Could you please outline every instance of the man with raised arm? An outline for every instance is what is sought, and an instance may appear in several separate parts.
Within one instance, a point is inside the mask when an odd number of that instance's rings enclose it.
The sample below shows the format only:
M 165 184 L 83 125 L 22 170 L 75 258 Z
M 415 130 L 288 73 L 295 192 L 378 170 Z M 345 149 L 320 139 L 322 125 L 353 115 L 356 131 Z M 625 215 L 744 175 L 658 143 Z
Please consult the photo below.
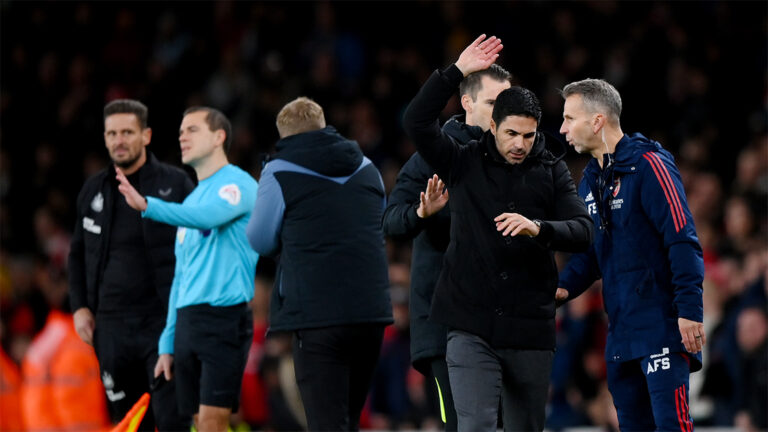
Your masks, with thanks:
M 553 250 L 584 251 L 591 242 L 592 228 L 586 209 L 576 192 L 573 181 L 565 164 L 546 150 L 543 136 L 537 132 L 541 115 L 538 98 L 528 89 L 515 87 L 502 91 L 496 99 L 489 130 L 478 140 L 461 146 L 440 130 L 438 119 L 439 114 L 463 78 L 494 63 L 502 47 L 499 39 L 482 35 L 464 50 L 455 64 L 432 74 L 406 110 L 404 123 L 419 152 L 447 185 L 451 202 L 451 224 L 450 241 L 434 295 L 430 319 L 449 327 L 446 356 L 460 431 L 495 431 L 499 396 L 503 398 L 504 430 L 543 430 L 549 378 L 555 346 L 555 291 L 557 287 L 557 272 L 553 257 Z
M 410 316 L 410 346 L 411 362 L 415 368 L 430 379 L 434 378 L 440 402 L 440 412 L 446 431 L 456 431 L 457 421 L 445 358 L 447 327 L 428 320 L 435 285 L 443 265 L 443 259 L 449 241 L 450 215 L 447 192 L 443 183 L 422 156 L 417 152 L 405 164 L 398 175 L 396 184 L 389 197 L 389 202 L 384 214 L 383 227 L 385 234 L 397 238 L 413 238 L 413 254 L 411 268 L 411 285 L 409 302 Z M 473 73 L 462 80 L 459 86 L 460 101 L 465 114 L 452 116 L 441 129 L 458 143 L 464 145 L 481 138 L 484 132 L 489 130 L 494 103 L 499 93 L 511 87 L 511 74 L 496 63 L 487 68 Z

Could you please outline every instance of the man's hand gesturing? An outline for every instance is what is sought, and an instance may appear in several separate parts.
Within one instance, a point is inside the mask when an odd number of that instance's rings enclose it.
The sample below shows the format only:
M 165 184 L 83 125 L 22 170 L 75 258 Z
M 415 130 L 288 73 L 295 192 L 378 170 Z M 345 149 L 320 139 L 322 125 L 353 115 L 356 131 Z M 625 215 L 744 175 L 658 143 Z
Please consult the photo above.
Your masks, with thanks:
M 116 173 L 116 178 L 119 182 L 118 189 L 124 196 L 128 205 L 138 211 L 144 211 L 147 207 L 147 201 L 130 183 L 122 171 L 117 167 L 115 167 Z
M 443 181 L 441 181 L 436 174 L 428 180 L 427 188 L 425 192 L 421 192 L 420 197 L 420 204 L 416 211 L 418 216 L 421 218 L 427 218 L 438 212 L 444 208 L 449 199 L 449 194 Z
M 465 77 L 474 72 L 486 69 L 496 61 L 503 46 L 500 39 L 493 36 L 487 39 L 485 34 L 480 36 L 461 53 L 455 64 L 458 69 L 462 72 Z

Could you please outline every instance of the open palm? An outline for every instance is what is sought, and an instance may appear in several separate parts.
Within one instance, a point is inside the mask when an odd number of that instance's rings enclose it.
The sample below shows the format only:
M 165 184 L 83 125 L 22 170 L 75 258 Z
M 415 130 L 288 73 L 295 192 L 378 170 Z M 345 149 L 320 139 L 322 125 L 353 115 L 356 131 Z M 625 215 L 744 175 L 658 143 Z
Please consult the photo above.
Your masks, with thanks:
M 486 69 L 496 61 L 503 46 L 500 39 L 493 36 L 487 39 L 485 33 L 479 37 L 462 52 L 455 64 L 463 74 L 465 76 L 477 71 Z
M 443 209 L 449 200 L 449 194 L 443 181 L 439 179 L 437 175 L 433 175 L 433 177 L 429 179 L 426 190 L 420 194 L 420 204 L 417 210 L 417 215 L 422 218 L 427 218 Z

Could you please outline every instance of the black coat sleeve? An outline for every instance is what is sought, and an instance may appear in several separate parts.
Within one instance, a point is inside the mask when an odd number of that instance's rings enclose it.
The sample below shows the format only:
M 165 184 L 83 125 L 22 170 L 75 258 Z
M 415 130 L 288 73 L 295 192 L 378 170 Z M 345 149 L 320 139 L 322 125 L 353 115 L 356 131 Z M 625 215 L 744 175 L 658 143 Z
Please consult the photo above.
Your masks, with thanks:
M 539 241 L 544 242 L 550 249 L 568 252 L 582 252 L 588 249 L 592 242 L 593 236 L 593 224 L 582 198 L 578 195 L 574 182 L 566 165 L 562 160 L 553 165 L 554 199 L 554 219 L 542 221 L 540 234 L 536 237 Z
M 189 176 L 185 173 L 184 173 L 182 181 L 183 183 L 182 187 L 183 191 L 183 196 L 182 200 L 188 196 L 194 189 L 196 186 L 195 184 Z
M 79 309 L 84 307 L 88 307 L 87 300 L 87 288 L 85 262 L 85 249 L 83 227 L 83 216 L 82 212 L 84 187 L 78 196 L 76 212 L 77 216 L 73 234 L 71 240 L 68 261 L 69 296 L 70 308 L 73 313 Z
M 383 216 L 383 230 L 385 234 L 392 237 L 409 239 L 415 237 L 424 227 L 426 220 L 418 217 L 416 211 L 420 202 L 420 193 L 425 191 L 429 179 L 435 172 L 424 160 L 419 153 L 415 153 L 405 164 L 398 175 L 395 187 L 390 194 L 388 204 Z
M 406 109 L 403 120 L 405 131 L 414 142 L 418 151 L 427 163 L 434 168 L 440 178 L 449 185 L 455 184 L 459 170 L 460 157 L 464 148 L 453 140 L 441 130 L 439 123 L 439 116 L 448 101 L 455 92 L 463 78 L 462 74 L 454 64 L 442 71 L 435 71 L 425 83 Z
M 165 306 L 167 306 L 170 298 L 170 292 L 175 270 L 175 235 L 172 235 L 167 244 L 155 251 L 155 259 L 165 264 L 155 269 L 156 281 L 155 286 L 157 294 Z M 166 172 L 164 175 L 172 176 L 175 180 L 175 185 L 179 187 L 180 193 L 174 195 L 167 201 L 182 203 L 195 187 L 195 184 L 187 173 L 183 169 L 173 166 L 166 168 Z M 166 226 L 163 231 L 170 229 L 174 234 L 176 231 L 176 227 Z M 145 219 L 146 223 L 150 223 L 150 219 Z M 157 223 L 152 220 L 151 223 Z

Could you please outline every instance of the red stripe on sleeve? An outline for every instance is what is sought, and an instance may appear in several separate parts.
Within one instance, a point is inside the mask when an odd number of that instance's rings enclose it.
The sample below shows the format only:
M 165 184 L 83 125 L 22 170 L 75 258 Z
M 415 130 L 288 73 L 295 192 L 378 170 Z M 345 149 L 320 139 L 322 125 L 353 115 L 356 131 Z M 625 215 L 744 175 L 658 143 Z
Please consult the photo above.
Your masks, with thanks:
M 650 152 L 645 154 L 651 157 L 648 160 L 652 162 L 657 169 L 663 180 L 669 194 L 670 201 L 677 215 L 678 220 L 680 223 L 680 229 L 685 225 L 685 219 L 676 188 L 671 178 L 665 165 L 655 153 Z
M 662 174 L 662 175 L 666 180 L 670 190 L 670 194 L 675 202 L 678 213 L 679 220 L 681 221 L 681 228 L 686 225 L 686 219 L 685 215 L 683 211 L 678 192 L 665 165 L 661 160 L 657 154 L 653 153 L 649 153 L 650 156 L 656 160 Z
M 650 165 L 654 172 L 661 186 L 670 207 L 670 211 L 672 215 L 675 228 L 677 233 L 681 229 L 677 214 L 673 203 L 671 199 L 665 183 L 660 174 L 651 157 L 647 153 L 642 156 L 648 160 Z

